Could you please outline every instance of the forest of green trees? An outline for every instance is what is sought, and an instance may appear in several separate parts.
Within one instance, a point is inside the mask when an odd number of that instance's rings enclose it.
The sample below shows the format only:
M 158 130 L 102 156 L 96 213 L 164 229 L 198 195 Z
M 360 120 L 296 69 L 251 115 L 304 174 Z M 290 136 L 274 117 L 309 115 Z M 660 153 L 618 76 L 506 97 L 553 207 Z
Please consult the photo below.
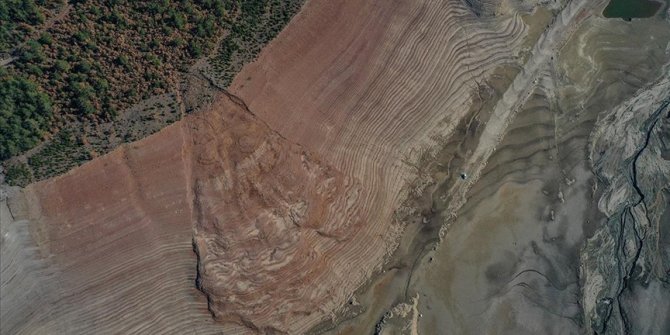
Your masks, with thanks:
M 2 0 L 0 4 L 0 57 L 10 61 L 3 65 L 0 74 L 0 162 L 16 156 L 67 129 L 76 131 L 78 122 L 113 122 L 118 113 L 149 97 L 174 92 L 179 86 L 180 78 L 198 58 L 209 56 L 227 86 L 242 64 L 253 59 L 264 44 L 277 34 L 299 8 L 302 0 L 168 0 L 146 1 L 118 0 Z M 28 166 L 11 170 L 16 175 L 27 176 L 32 174 L 37 179 L 44 178 L 36 171 L 51 171 L 43 167 L 56 152 L 38 153 L 43 159 L 24 160 Z M 81 161 L 81 155 L 76 155 L 77 164 Z M 7 170 L 10 166 L 2 162 Z

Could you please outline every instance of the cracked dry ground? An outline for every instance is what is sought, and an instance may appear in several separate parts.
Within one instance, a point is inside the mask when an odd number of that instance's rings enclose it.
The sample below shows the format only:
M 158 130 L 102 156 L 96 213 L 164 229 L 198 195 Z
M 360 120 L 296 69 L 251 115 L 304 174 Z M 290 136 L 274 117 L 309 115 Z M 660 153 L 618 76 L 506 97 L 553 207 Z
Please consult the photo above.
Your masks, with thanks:
M 209 106 L 143 140 L 122 147 L 64 175 L 19 189 L 7 189 L 2 204 L 1 332 L 9 334 L 62 333 L 72 334 L 165 333 L 173 334 L 318 333 L 349 334 L 476 334 L 669 333 L 670 183 L 670 86 L 668 76 L 670 25 L 664 15 L 629 22 L 601 17 L 606 1 L 351 1 L 311 0 L 254 62 L 245 67 L 230 87 Z

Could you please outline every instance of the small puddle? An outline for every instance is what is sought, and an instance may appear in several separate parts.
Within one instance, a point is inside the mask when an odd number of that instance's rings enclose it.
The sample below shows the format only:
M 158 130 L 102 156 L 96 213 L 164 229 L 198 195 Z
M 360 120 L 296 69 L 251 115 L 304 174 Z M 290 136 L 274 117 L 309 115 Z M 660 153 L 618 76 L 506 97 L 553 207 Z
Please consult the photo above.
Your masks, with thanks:
M 633 18 L 646 18 L 654 16 L 663 5 L 662 2 L 651 0 L 611 0 L 603 12 L 603 16 L 607 18 L 622 18 L 626 20 L 630 20 Z

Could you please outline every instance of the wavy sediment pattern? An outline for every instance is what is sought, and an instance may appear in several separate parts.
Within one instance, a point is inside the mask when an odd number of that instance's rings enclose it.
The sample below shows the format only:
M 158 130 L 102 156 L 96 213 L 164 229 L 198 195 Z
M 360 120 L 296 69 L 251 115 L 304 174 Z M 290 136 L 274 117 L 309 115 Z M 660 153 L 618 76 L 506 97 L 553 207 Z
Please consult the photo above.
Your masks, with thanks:
M 180 128 L 173 125 L 157 135 L 133 145 L 118 150 L 67 175 L 31 186 L 12 199 L 12 213 L 17 221 L 3 221 L 3 228 L 10 229 L 5 238 L 20 241 L 22 245 L 3 244 L 3 264 L 8 254 L 15 252 L 23 254 L 22 264 L 40 264 L 41 270 L 23 273 L 25 280 L 6 281 L 8 274 L 4 267 L 2 272 L 3 286 L 3 331 L 20 334 L 65 332 L 77 334 L 100 333 L 189 333 L 195 324 L 203 333 L 220 331 L 207 314 L 206 302 L 194 286 L 196 261 L 192 252 L 190 214 L 185 189 L 184 161 L 181 150 L 184 138 Z M 41 299 L 25 301 L 32 307 L 32 312 L 21 315 L 27 319 L 4 317 L 21 298 L 20 287 L 31 281 L 37 281 L 26 292 L 39 295 Z M 36 252 L 15 251 L 19 248 Z
M 420 334 L 448 328 L 458 333 L 495 333 L 534 334 L 593 333 L 604 334 L 637 333 L 667 334 L 668 290 L 664 283 L 667 279 L 663 234 L 667 222 L 667 161 L 662 144 L 667 135 L 667 79 L 656 82 L 659 76 L 667 73 L 668 21 L 656 20 L 622 23 L 591 16 L 585 18 L 555 58 L 538 71 L 530 91 L 480 175 L 466 194 L 467 200 L 446 233 L 444 241 L 416 273 L 415 290 L 426 293 L 418 305 L 425 315 L 419 323 Z M 457 197 L 447 189 L 442 186 L 437 193 Z
M 384 232 L 390 229 L 394 211 L 405 195 L 406 180 L 414 177 L 410 168 L 402 163 L 402 159 L 415 160 L 422 149 L 438 146 L 436 136 L 450 133 L 468 110 L 471 89 L 497 66 L 514 60 L 514 46 L 521 43 L 525 27 L 518 16 L 509 16 L 502 19 L 477 20 L 467 7 L 458 2 L 403 2 L 395 5 L 393 11 L 360 3 L 348 3 L 335 10 L 330 6 L 308 6 L 285 31 L 291 39 L 280 39 L 269 46 L 256 63 L 249 65 L 230 89 L 247 102 L 250 109 L 285 137 L 304 146 L 344 173 L 361 181 L 363 192 L 359 200 L 365 228 L 353 238 L 352 249 L 343 250 L 342 260 L 361 264 L 360 268 L 371 268 L 382 261 L 392 242 Z M 370 274 L 354 271 L 340 285 L 356 288 Z M 366 19 L 358 19 L 359 15 L 367 15 Z
M 194 242 L 199 258 L 199 285 L 208 295 L 210 308 L 218 320 L 235 322 L 263 332 L 290 332 L 298 321 L 320 318 L 337 307 L 333 305 L 334 296 L 347 293 L 332 283 L 345 281 L 346 270 L 334 263 L 345 248 L 352 247 L 352 237 L 361 231 L 363 224 L 360 218 L 358 197 L 361 192 L 359 183 L 324 164 L 297 144 L 290 143 L 230 100 L 227 105 L 224 100 L 219 103 L 220 113 L 208 113 L 197 117 L 190 123 L 194 151 L 193 174 L 195 236 Z
M 244 69 L 230 88 L 233 95 L 223 95 L 207 110 L 177 123 L 148 138 L 119 149 L 58 178 L 31 185 L 16 197 L 9 236 L 18 242 L 3 243 L 2 256 L 18 260 L 2 271 L 3 299 L 3 332 L 32 333 L 45 329 L 76 333 L 239 333 L 252 332 L 301 333 L 335 313 L 393 249 L 403 226 L 392 215 L 407 195 L 408 182 L 417 176 L 403 160 L 415 161 L 422 151 L 437 146 L 437 137 L 449 134 L 468 111 L 472 88 L 498 66 L 514 61 L 526 29 L 519 15 L 479 17 L 459 1 L 348 2 L 311 0 L 283 33 L 262 54 L 257 61 Z M 22 299 L 22 288 L 31 294 L 44 291 L 29 316 L 10 313 L 13 302 Z M 36 284 L 11 280 L 10 272 L 34 279 Z
M 577 278 L 576 254 L 580 244 L 581 226 L 573 224 L 586 209 L 589 177 L 583 160 L 584 150 L 578 151 L 566 148 L 556 130 L 564 126 L 555 113 L 552 99 L 546 92 L 554 91 L 550 81 L 540 80 L 538 84 L 509 125 L 504 137 L 490 158 L 480 177 L 467 194 L 467 200 L 436 251 L 429 256 L 433 261 L 418 270 L 414 287 L 423 294 L 420 305 L 425 317 L 419 323 L 420 333 L 434 333 L 446 327 L 457 333 L 493 333 L 497 331 L 518 334 L 545 333 L 550 334 L 579 332 L 580 309 L 576 297 L 580 290 Z M 567 186 L 564 179 L 568 176 L 577 180 Z M 564 149 L 570 153 L 561 159 L 557 158 Z

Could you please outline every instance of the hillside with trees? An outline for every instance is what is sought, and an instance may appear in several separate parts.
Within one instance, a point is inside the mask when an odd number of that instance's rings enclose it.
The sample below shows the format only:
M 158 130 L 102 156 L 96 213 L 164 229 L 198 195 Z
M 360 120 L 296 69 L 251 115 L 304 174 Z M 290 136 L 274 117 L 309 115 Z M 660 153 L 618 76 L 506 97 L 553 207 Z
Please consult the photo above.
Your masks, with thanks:
M 31 182 L 62 172 L 60 168 L 49 174 L 32 165 L 30 157 L 42 154 L 40 161 L 50 162 L 49 154 L 41 149 L 20 159 L 12 159 L 41 143 L 58 137 L 60 132 L 66 131 L 76 138 L 72 145 L 78 154 L 60 159 L 72 160 L 63 166 L 77 165 L 84 161 L 80 157 L 93 157 L 109 150 L 111 146 L 86 147 L 86 137 L 98 138 L 100 143 L 106 135 L 95 129 L 105 125 L 112 125 L 133 106 L 152 97 L 172 95 L 183 89 L 184 77 L 199 58 L 211 64 L 203 75 L 213 80 L 219 89 L 224 89 L 244 64 L 254 59 L 263 46 L 273 38 L 300 8 L 301 1 L 221 0 L 171 0 L 149 1 L 113 0 L 82 1 L 11 0 L 0 3 L 0 55 L 5 54 L 0 95 L 0 128 L 0 157 L 6 169 L 20 163 L 31 172 Z M 178 101 L 170 102 L 173 111 L 141 118 L 145 121 L 159 122 L 163 126 L 179 118 L 176 112 Z M 147 133 L 117 135 L 128 141 L 144 137 Z

